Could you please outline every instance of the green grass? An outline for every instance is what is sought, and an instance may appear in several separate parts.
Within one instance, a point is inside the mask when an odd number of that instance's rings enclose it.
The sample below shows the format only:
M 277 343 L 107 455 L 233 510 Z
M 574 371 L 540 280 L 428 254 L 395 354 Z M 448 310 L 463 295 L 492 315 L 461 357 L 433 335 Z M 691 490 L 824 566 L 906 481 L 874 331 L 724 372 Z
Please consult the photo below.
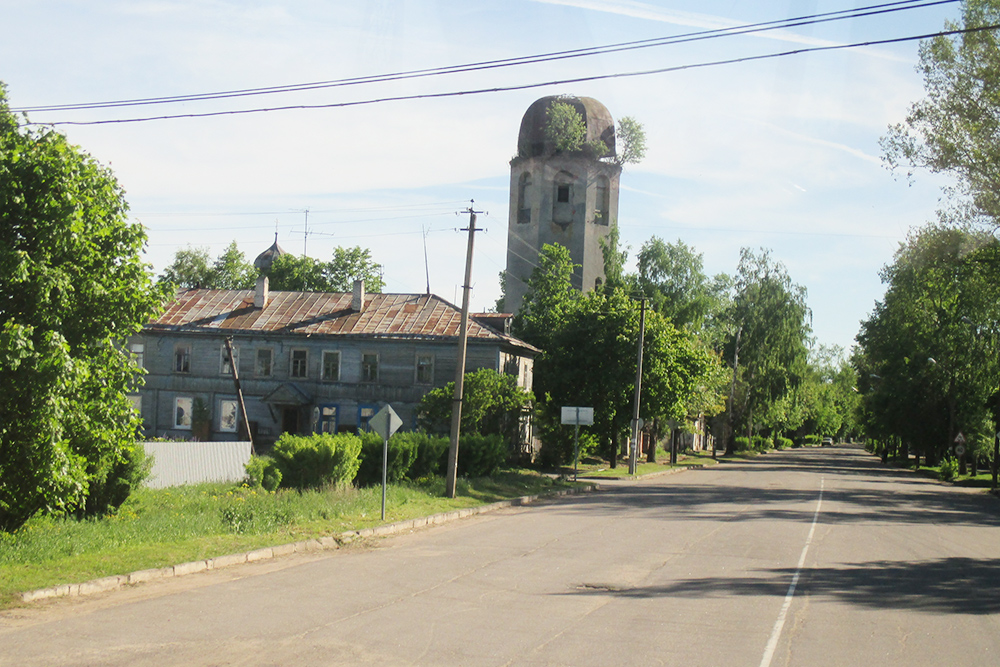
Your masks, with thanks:
M 958 486 L 977 488 L 991 488 L 992 484 L 992 474 L 988 468 L 984 470 L 980 467 L 980 472 L 975 477 L 970 474 L 964 475 L 956 475 L 951 483 Z M 915 460 L 912 458 L 907 461 L 896 459 L 890 459 L 889 464 L 895 467 L 913 470 L 913 471 L 922 476 L 937 480 L 940 480 L 940 465 L 933 466 L 921 465 L 918 469 L 915 465 Z M 971 473 L 971 465 L 967 468 Z
M 677 464 L 673 467 L 669 463 L 669 454 L 661 450 L 657 450 L 657 463 L 647 463 L 644 458 L 637 463 L 636 476 L 658 473 L 676 467 L 688 467 L 700 465 L 711 465 L 715 463 L 711 456 L 711 452 L 688 452 L 679 456 Z M 628 459 L 620 459 L 616 468 L 610 468 L 608 462 L 590 459 L 580 464 L 578 476 L 590 478 L 621 478 L 630 477 L 628 470 Z M 572 474 L 572 468 L 568 468 L 568 474 Z M 567 474 L 567 469 L 562 469 L 563 474 Z
M 142 489 L 132 495 L 113 515 L 98 519 L 83 520 L 37 516 L 13 534 L 0 533 L 0 608 L 14 604 L 18 592 L 170 565 L 375 526 L 381 522 L 381 487 L 303 491 L 283 490 L 273 493 L 225 484 L 206 484 L 158 490 Z M 436 478 L 389 486 L 385 524 L 571 486 L 530 471 L 512 470 L 487 478 L 458 481 L 456 499 L 444 498 L 444 479 Z

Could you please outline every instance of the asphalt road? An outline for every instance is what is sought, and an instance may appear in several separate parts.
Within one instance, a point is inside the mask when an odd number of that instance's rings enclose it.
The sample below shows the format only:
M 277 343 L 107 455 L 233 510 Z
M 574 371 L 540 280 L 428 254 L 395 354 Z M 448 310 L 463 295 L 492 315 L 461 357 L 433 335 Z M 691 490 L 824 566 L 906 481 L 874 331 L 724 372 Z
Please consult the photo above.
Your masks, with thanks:
M 886 467 L 860 450 L 845 447 L 787 451 L 703 470 L 616 485 L 607 491 L 480 516 L 331 553 L 304 555 L 157 582 L 88 599 L 62 600 L 0 613 L 0 665 L 422 665 L 502 665 L 853 666 L 990 665 L 1000 661 L 1000 501 L 981 493 L 954 488 Z

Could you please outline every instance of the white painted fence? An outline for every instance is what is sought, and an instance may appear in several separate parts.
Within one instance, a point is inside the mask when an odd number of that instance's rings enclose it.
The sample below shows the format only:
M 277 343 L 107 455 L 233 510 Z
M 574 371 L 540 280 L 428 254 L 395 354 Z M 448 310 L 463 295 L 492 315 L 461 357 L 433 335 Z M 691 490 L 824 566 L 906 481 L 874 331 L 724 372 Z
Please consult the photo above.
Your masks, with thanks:
M 161 488 L 206 482 L 237 482 L 245 477 L 244 466 L 251 458 L 251 443 L 230 441 L 216 442 L 150 442 L 142 443 L 147 454 L 154 457 L 152 472 L 145 485 L 151 488 Z

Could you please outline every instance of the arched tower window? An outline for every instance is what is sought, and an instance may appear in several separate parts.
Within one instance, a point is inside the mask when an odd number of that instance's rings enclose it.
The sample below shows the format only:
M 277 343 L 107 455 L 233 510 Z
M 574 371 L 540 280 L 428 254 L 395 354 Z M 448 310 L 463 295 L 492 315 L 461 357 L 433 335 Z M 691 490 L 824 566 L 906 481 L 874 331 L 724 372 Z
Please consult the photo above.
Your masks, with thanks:
M 553 185 L 554 189 L 553 198 L 553 222 L 563 226 L 570 224 L 573 220 L 573 184 L 575 177 L 571 174 L 565 171 L 561 171 L 556 175 Z
M 526 172 L 521 175 L 519 184 L 518 205 L 517 222 L 520 224 L 526 224 L 531 222 L 531 197 L 532 179 L 530 173 Z
M 610 213 L 609 206 L 610 186 L 608 178 L 604 176 L 600 176 L 597 180 L 596 186 L 595 207 L 595 211 L 594 220 L 595 224 L 609 225 Z

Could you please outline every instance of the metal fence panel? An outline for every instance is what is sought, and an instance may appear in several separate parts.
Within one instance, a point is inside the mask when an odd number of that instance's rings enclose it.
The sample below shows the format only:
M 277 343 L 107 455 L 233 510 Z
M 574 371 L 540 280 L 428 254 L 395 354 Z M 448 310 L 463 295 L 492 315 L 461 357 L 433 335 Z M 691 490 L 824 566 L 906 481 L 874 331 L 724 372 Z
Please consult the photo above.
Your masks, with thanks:
M 219 441 L 221 442 L 152 442 L 142 443 L 146 453 L 154 458 L 152 472 L 145 485 L 151 488 L 161 488 L 206 482 L 237 482 L 245 477 L 244 465 L 251 459 L 251 442 Z

